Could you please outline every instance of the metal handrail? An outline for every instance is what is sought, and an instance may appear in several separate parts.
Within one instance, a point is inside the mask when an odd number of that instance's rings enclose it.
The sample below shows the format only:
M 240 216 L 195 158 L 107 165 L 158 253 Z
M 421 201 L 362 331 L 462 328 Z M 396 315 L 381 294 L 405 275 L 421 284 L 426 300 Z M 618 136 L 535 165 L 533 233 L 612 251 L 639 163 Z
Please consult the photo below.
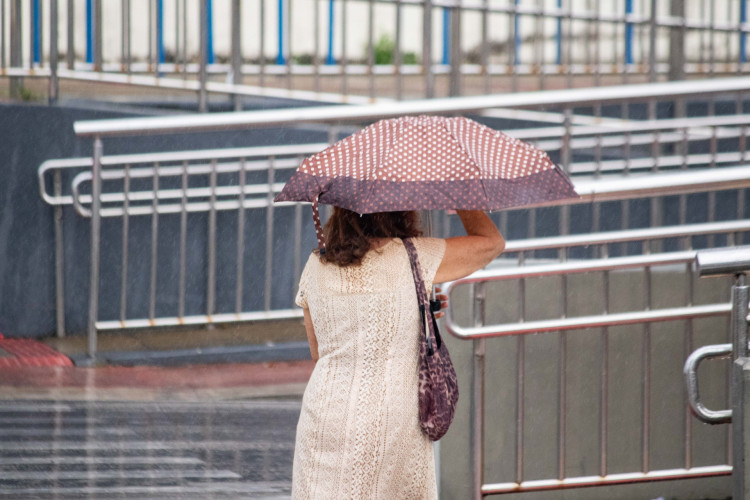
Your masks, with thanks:
M 704 346 L 693 351 L 687 359 L 685 363 L 683 371 L 688 389 L 688 400 L 692 413 L 700 420 L 706 423 L 713 424 L 720 424 L 732 422 L 732 409 L 720 410 L 710 410 L 700 401 L 697 371 L 701 362 L 707 359 L 723 359 L 728 358 L 732 355 L 733 346 L 730 342 L 726 344 L 712 345 Z M 731 313 L 731 304 L 729 304 L 730 308 Z
M 552 249 L 557 249 L 584 246 L 602 245 L 627 242 L 655 240 L 703 235 L 750 231 L 750 219 L 734 221 L 728 221 L 671 226 L 665 226 L 652 228 L 612 231 L 594 233 L 576 234 L 507 241 L 505 248 L 505 253 Z
M 704 170 L 672 172 L 644 175 L 620 175 L 601 178 L 573 178 L 573 183 L 580 198 L 541 203 L 530 206 L 553 206 L 624 200 L 636 198 L 750 188 L 750 166 Z M 73 179 L 73 203 L 80 215 L 90 217 L 92 212 L 82 205 L 91 202 L 91 195 L 80 195 L 80 185 L 93 179 L 91 171 L 83 171 Z M 141 193 L 133 192 L 128 194 L 128 201 L 162 199 L 178 199 L 182 197 L 182 190 L 162 190 L 155 193 L 150 190 Z M 271 186 L 265 183 L 244 188 L 246 193 L 258 195 L 279 193 L 283 187 L 283 183 L 275 183 Z M 149 177 L 160 171 L 167 176 L 177 176 L 182 174 L 182 167 L 140 168 L 138 176 Z M 104 203 L 126 201 L 123 193 L 103 193 L 99 199 Z M 103 180 L 124 178 L 125 174 L 122 169 L 109 169 L 102 172 Z M 145 215 L 153 213 L 154 207 L 150 206 L 128 207 L 130 215 Z M 101 212 L 102 217 L 123 216 L 123 208 L 102 207 Z M 273 203 L 267 199 L 247 200 L 246 208 L 261 208 Z M 160 205 L 155 208 L 159 213 L 178 213 L 182 208 L 181 203 L 173 206 Z M 217 189 L 215 193 L 227 196 L 240 193 L 238 186 Z M 220 172 L 238 172 L 241 167 L 236 163 L 222 163 Z M 239 209 L 238 200 L 226 200 L 219 210 Z M 205 196 L 211 193 L 204 188 L 195 188 L 190 191 L 190 196 Z M 191 165 L 196 173 L 210 173 L 210 166 Z M 294 168 L 297 163 L 277 161 L 279 168 Z M 192 207 L 190 211 L 210 210 L 206 204 L 200 204 L 202 208 Z M 43 181 L 40 173 L 40 187 Z
M 712 304 L 712 305 L 612 314 L 538 321 L 525 323 L 510 323 L 502 325 L 463 327 L 454 322 L 452 310 L 449 306 L 445 312 L 445 326 L 450 333 L 460 339 L 469 339 L 533 333 L 543 331 L 566 330 L 673 320 L 729 314 L 731 310 L 731 304 Z M 449 296 L 457 286 L 495 281 L 606 271 L 656 266 L 692 263 L 695 259 L 696 251 L 686 251 L 669 253 L 611 258 L 498 269 L 489 269 L 478 271 L 467 277 L 443 285 L 444 293 Z
M 239 158 L 299 156 L 313 154 L 327 147 L 329 143 L 310 143 L 293 145 L 211 149 L 188 151 L 148 153 L 121 155 L 111 155 L 102 157 L 101 162 L 102 166 L 129 165 L 219 160 Z M 56 196 L 48 193 L 46 178 L 50 171 L 92 167 L 93 163 L 91 156 L 81 158 L 55 159 L 44 161 L 38 169 L 37 174 L 41 198 L 48 204 L 53 206 L 73 204 L 73 196 Z M 109 169 L 103 173 L 103 178 L 114 178 L 116 171 Z M 188 165 L 189 172 L 204 173 L 195 169 L 196 165 Z M 222 172 L 226 164 L 220 164 L 217 168 Z
M 75 122 L 74 129 L 76 134 L 83 137 L 102 137 L 165 133 L 200 132 L 231 130 L 315 122 L 321 123 L 365 121 L 411 114 L 470 113 L 498 107 L 572 106 L 595 103 L 601 104 L 664 98 L 674 99 L 684 97 L 745 91 L 750 89 L 750 76 L 660 83 L 639 84 L 589 88 L 500 94 L 484 96 L 418 100 L 357 106 L 324 106 L 299 109 L 202 114 L 174 117 L 157 117 L 86 121 Z
M 731 473 L 732 465 L 692 467 L 688 458 L 684 469 L 649 470 L 646 460 L 643 469 L 632 473 L 609 474 L 605 465 L 601 465 L 601 475 L 567 477 L 564 465 L 564 423 L 560 423 L 558 429 L 559 470 L 556 479 L 525 480 L 523 472 L 523 406 L 524 338 L 526 334 L 560 331 L 560 366 L 564 366 L 565 340 L 564 332 L 575 329 L 602 328 L 600 333 L 606 340 L 609 327 L 643 324 L 645 339 L 649 339 L 650 323 L 731 315 L 734 308 L 731 303 L 693 305 L 690 297 L 686 307 L 651 309 L 649 298 L 644 310 L 590 316 L 566 317 L 564 308 L 562 318 L 526 322 L 524 317 L 512 323 L 484 326 L 486 283 L 500 280 L 517 280 L 522 284 L 529 278 L 548 276 L 561 276 L 564 286 L 569 275 L 582 273 L 603 272 L 605 287 L 609 287 L 609 272 L 618 270 L 645 269 L 650 284 L 651 269 L 658 266 L 678 267 L 689 272 L 697 251 L 679 252 L 548 264 L 483 270 L 469 276 L 444 285 L 443 290 L 449 297 L 458 285 L 469 285 L 473 291 L 474 326 L 462 327 L 455 323 L 451 306 L 446 310 L 445 325 L 447 330 L 459 339 L 473 341 L 473 365 L 471 419 L 471 455 L 474 498 L 481 498 L 485 495 L 631 483 L 658 480 L 716 476 Z M 483 448 L 485 373 L 486 338 L 517 335 L 518 363 L 517 371 L 518 401 L 516 432 L 516 481 L 501 483 L 485 483 L 483 469 Z M 584 234 L 572 239 L 558 238 L 563 246 L 574 246 L 585 241 Z M 535 249 L 533 242 L 525 242 L 513 249 Z M 602 419 L 606 420 L 606 391 L 602 397 Z M 599 429 L 601 439 L 606 443 L 606 424 Z M 560 412 L 565 412 L 564 393 L 560 394 Z M 601 460 L 606 464 L 606 444 L 602 444 Z M 648 441 L 644 441 L 642 453 L 648 454 Z M 608 346 L 605 341 L 602 353 L 606 360 Z M 644 398 L 649 398 L 648 384 L 643 390 Z M 605 298 L 605 311 L 609 310 L 608 299 Z M 644 419 L 648 418 L 648 410 L 644 408 Z M 544 242 L 539 247 L 550 248 Z

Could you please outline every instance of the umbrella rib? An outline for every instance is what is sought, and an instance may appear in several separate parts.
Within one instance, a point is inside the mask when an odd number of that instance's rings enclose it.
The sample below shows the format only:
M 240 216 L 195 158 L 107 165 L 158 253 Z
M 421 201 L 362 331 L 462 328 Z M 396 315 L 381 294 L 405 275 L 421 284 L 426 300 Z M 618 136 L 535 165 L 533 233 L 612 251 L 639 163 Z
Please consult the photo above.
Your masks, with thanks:
M 481 174 L 482 172 L 480 167 L 474 159 L 462 145 L 461 141 L 459 140 L 450 128 L 446 126 L 445 129 L 449 136 L 459 145 L 459 149 L 468 159 L 474 166 L 479 174 L 477 178 L 484 194 L 484 202 L 485 206 L 489 206 L 490 197 L 489 197 Z

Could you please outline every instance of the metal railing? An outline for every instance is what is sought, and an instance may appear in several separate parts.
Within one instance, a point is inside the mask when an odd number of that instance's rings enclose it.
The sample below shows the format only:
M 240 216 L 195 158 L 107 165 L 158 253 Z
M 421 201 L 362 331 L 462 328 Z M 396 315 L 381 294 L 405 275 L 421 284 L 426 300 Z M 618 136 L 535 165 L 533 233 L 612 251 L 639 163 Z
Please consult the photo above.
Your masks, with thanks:
M 683 442 L 671 444 L 684 450 L 683 462 L 666 469 L 653 469 L 650 464 L 653 416 L 650 400 L 656 379 L 655 358 L 662 363 L 675 353 L 653 350 L 653 323 L 678 322 L 676 335 L 681 333 L 685 356 L 692 351 L 695 323 L 701 318 L 728 317 L 733 307 L 727 302 L 700 304 L 696 302 L 696 281 L 691 267 L 697 252 L 689 251 L 622 257 L 607 257 L 597 260 L 573 261 L 485 270 L 446 285 L 444 289 L 454 302 L 456 292 L 462 287 L 469 287 L 468 299 L 473 311 L 473 318 L 463 318 L 469 325 L 461 325 L 449 308 L 446 314 L 446 327 L 453 335 L 473 342 L 470 441 L 471 445 L 472 499 L 494 494 L 619 484 L 731 474 L 731 460 L 721 464 L 696 466 L 693 457 L 693 433 L 685 396 L 681 418 L 669 417 L 676 423 L 682 421 Z M 530 367 L 525 361 L 529 351 L 524 339 L 528 334 L 557 332 L 557 381 L 550 384 L 557 384 L 556 421 L 552 423 L 557 452 L 556 474 L 549 477 L 528 477 L 526 470 L 530 460 L 540 460 L 539 456 L 529 453 L 525 432 L 527 397 L 525 376 Z M 515 471 L 506 471 L 513 479 L 508 481 L 488 482 L 485 478 L 485 393 L 485 358 L 487 338 L 516 337 L 515 417 L 512 421 L 515 444 L 504 454 L 503 463 L 514 463 Z M 599 362 L 598 400 L 586 409 L 585 420 L 596 429 L 598 459 L 587 458 L 599 464 L 597 474 L 579 476 L 568 474 L 569 440 L 568 375 L 570 330 L 583 330 L 593 348 L 589 353 Z M 641 416 L 636 429 L 619 427 L 616 432 L 621 435 L 639 436 L 641 464 L 635 471 L 612 470 L 611 462 L 618 458 L 611 448 L 610 409 L 614 380 L 611 371 L 611 337 L 616 329 L 622 335 L 635 336 L 641 342 L 640 375 L 627 377 L 640 388 L 640 401 L 630 402 L 639 405 Z M 616 311 L 611 299 L 616 290 L 614 280 L 624 275 L 640 275 L 642 305 L 636 310 Z M 534 278 L 555 290 L 558 303 L 543 319 L 528 319 L 527 287 Z M 654 272 L 668 273 L 683 283 L 684 306 L 655 308 Z M 515 284 L 516 314 L 503 309 L 502 316 L 506 321 L 488 322 L 489 306 L 495 308 L 510 299 L 497 290 L 491 300 L 489 285 L 511 280 Z M 598 304 L 603 313 L 571 317 L 569 302 L 573 293 L 582 293 Z M 581 235 L 576 237 L 560 237 L 556 243 L 560 248 L 587 244 L 587 238 Z M 587 273 L 596 277 L 587 281 L 587 291 L 572 291 L 571 279 Z M 526 244 L 509 245 L 509 250 L 526 251 L 548 247 L 545 243 L 530 242 Z M 655 232 L 619 236 L 650 239 L 657 237 Z M 671 228 L 674 234 L 680 234 L 680 228 Z M 686 228 L 685 236 L 693 231 Z
M 329 141 L 334 141 L 344 125 L 365 123 L 378 118 L 421 113 L 481 113 L 491 119 L 493 115 L 516 112 L 519 107 L 532 110 L 523 112 L 559 116 L 563 127 L 517 131 L 518 136 L 554 148 L 559 143 L 558 160 L 569 172 L 587 172 L 602 176 L 589 186 L 583 179 L 576 179 L 584 201 L 592 201 L 591 232 L 601 231 L 601 205 L 607 200 L 622 200 L 621 228 L 629 228 L 629 198 L 668 196 L 681 194 L 676 224 L 688 222 L 687 192 L 709 192 L 706 215 L 697 220 L 715 221 L 716 190 L 736 190 L 737 210 L 729 219 L 744 219 L 746 171 L 731 168 L 711 169 L 709 173 L 698 173 L 690 167 L 732 164 L 732 160 L 721 155 L 735 153 L 738 163 L 747 157 L 744 145 L 745 116 L 731 117 L 719 116 L 638 122 L 602 118 L 595 113 L 605 105 L 624 106 L 645 102 L 652 111 L 658 102 L 673 102 L 690 98 L 707 104 L 709 113 L 719 98 L 737 107 L 745 90 L 750 90 L 750 78 L 725 79 L 542 92 L 345 107 L 340 106 L 254 112 L 76 122 L 76 134 L 94 139 L 94 156 L 89 160 L 65 160 L 41 167 L 39 184 L 46 190 L 45 172 L 54 167 L 52 183 L 54 203 L 75 202 L 78 212 L 91 216 L 91 278 L 89 324 L 90 352 L 96 352 L 96 332 L 100 326 L 98 308 L 102 217 L 116 216 L 125 220 L 137 214 L 152 216 L 152 256 L 159 236 L 159 216 L 208 212 L 207 236 L 215 240 L 216 216 L 221 211 L 244 213 L 240 206 L 263 208 L 283 180 L 283 174 L 270 178 L 266 177 L 293 165 L 303 155 L 323 145 L 275 146 L 242 168 L 238 166 L 246 152 L 216 151 L 109 157 L 103 154 L 104 138 L 116 136 L 251 129 L 260 127 L 323 124 L 329 127 Z M 647 185 L 630 172 L 640 167 L 623 169 L 623 178 L 611 178 L 604 149 L 591 148 L 591 143 L 620 144 L 631 166 L 651 154 L 651 173 L 659 171 L 666 151 L 673 150 L 683 172 L 661 178 L 650 177 Z M 664 202 L 654 198 L 650 201 L 650 227 L 668 224 Z M 562 207 L 556 234 L 571 233 L 570 207 Z M 536 237 L 536 213 L 533 208 L 528 215 L 526 238 Z M 215 253 L 208 244 L 208 284 L 214 279 Z M 204 178 L 200 186 L 183 187 L 179 180 L 191 175 Z M 208 309 L 199 317 L 212 320 L 215 295 L 208 291 Z M 499 214 L 499 225 L 507 235 L 511 213 Z M 90 164 L 90 172 L 77 170 L 75 177 L 62 182 L 63 171 L 72 171 Z M 246 179 L 247 185 L 238 190 L 240 172 L 252 173 L 260 178 Z M 150 300 L 148 319 L 143 325 L 156 323 L 154 300 Z M 154 266 L 152 262 L 150 294 L 155 294 Z M 266 215 L 268 233 L 273 231 L 273 217 Z M 603 123 L 599 132 L 586 127 L 592 123 Z M 171 323 L 181 323 L 184 317 L 169 315 Z M 450 220 L 446 217 L 440 226 L 450 232 Z M 594 116 L 585 116 L 585 105 L 594 109 Z M 644 151 L 630 141 L 649 143 Z M 62 194 L 65 185 L 75 186 L 69 194 Z M 186 238 L 180 228 L 175 240 Z M 295 234 L 299 234 L 300 222 L 294 222 Z M 609 132 L 621 126 L 622 134 Z M 728 148 L 721 141 L 733 141 Z M 63 287 L 58 282 L 58 298 Z M 677 144 L 668 142 L 680 136 Z M 702 146 L 706 152 L 696 156 Z M 62 267 L 58 251 L 58 270 Z M 562 132 L 560 141 L 553 136 Z M 266 256 L 274 252 L 266 248 Z
M 19 95 L 23 77 L 48 77 L 50 101 L 58 99 L 60 79 L 123 84 L 197 92 L 201 109 L 206 109 L 208 93 L 243 95 L 265 95 L 340 102 L 362 102 L 367 99 L 487 94 L 510 88 L 528 90 L 683 78 L 687 75 L 747 74 L 747 1 L 670 2 L 645 1 L 608 3 L 594 2 L 584 7 L 572 1 L 408 0 L 317 0 L 309 2 L 246 1 L 232 0 L 227 5 L 205 0 L 197 2 L 156 0 L 146 3 L 130 1 L 72 0 L 59 7 L 55 1 L 46 10 L 39 1 L 1 0 L 0 5 L 0 73 L 13 79 L 12 92 Z M 119 32 L 119 37 L 104 37 L 105 30 Z M 214 23 L 231 27 L 227 30 L 214 30 Z M 353 23 L 366 29 L 351 30 Z M 239 97 L 234 107 L 242 108 Z

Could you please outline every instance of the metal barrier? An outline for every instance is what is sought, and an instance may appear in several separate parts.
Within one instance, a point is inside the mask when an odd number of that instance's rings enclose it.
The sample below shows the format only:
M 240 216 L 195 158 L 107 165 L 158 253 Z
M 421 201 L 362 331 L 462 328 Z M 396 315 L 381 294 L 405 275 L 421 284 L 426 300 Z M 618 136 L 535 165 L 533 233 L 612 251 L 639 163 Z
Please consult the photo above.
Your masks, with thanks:
M 60 9 L 55 1 L 45 10 L 38 1 L 4 0 L 0 3 L 0 73 L 13 79 L 13 94 L 20 95 L 22 77 L 48 77 L 50 101 L 58 99 L 60 79 L 112 83 L 197 92 L 201 111 L 206 109 L 208 93 L 235 95 L 268 95 L 336 102 L 362 102 L 387 95 L 395 98 L 446 95 L 488 94 L 510 88 L 514 90 L 598 85 L 636 81 L 677 80 L 687 75 L 747 74 L 747 1 L 671 2 L 668 12 L 660 1 L 622 2 L 613 9 L 598 1 L 581 8 L 576 2 L 459 0 L 316 0 L 312 2 L 238 1 L 220 4 L 211 0 L 138 3 L 129 1 L 70 0 Z M 104 38 L 104 24 L 121 35 Z M 231 29 L 213 30 L 214 19 Z M 351 30 L 353 22 L 366 29 Z M 236 98 L 234 107 L 241 109 L 241 100 Z
M 693 352 L 685 363 L 684 370 L 691 408 L 698 419 L 711 424 L 732 423 L 733 498 L 742 499 L 750 497 L 750 469 L 745 465 L 748 458 L 747 427 L 746 417 L 750 400 L 750 393 L 747 382 L 750 365 L 748 338 L 750 323 L 750 286 L 746 286 L 746 275 L 750 270 L 750 246 L 707 250 L 698 253 L 695 260 L 695 267 L 700 277 L 723 276 L 731 276 L 733 280 L 731 291 L 731 316 L 730 325 L 731 343 L 727 344 L 706 346 Z M 731 410 L 711 411 L 703 405 L 698 392 L 698 366 L 701 360 L 710 357 L 730 357 L 733 361 L 730 380 L 731 394 Z
M 653 384 L 651 362 L 652 323 L 678 321 L 686 323 L 684 344 L 689 352 L 693 339 L 693 322 L 700 318 L 728 316 L 733 308 L 729 303 L 696 304 L 694 279 L 691 267 L 696 255 L 695 251 L 678 252 L 625 257 L 605 258 L 597 260 L 575 261 L 484 270 L 446 285 L 444 289 L 450 296 L 460 287 L 470 286 L 469 302 L 473 303 L 473 318 L 468 318 L 471 326 L 459 325 L 450 307 L 446 314 L 446 328 L 456 337 L 473 341 L 473 363 L 470 430 L 472 499 L 494 494 L 546 490 L 723 475 L 731 473 L 732 467 L 726 464 L 693 466 L 689 414 L 685 412 L 684 462 L 672 468 L 653 470 L 649 465 L 651 434 L 651 410 L 650 399 Z M 556 441 L 557 440 L 557 476 L 542 479 L 525 477 L 525 380 L 526 334 L 559 332 Z M 610 328 L 641 324 L 641 377 L 632 377 L 641 388 L 641 418 L 640 423 L 641 467 L 637 471 L 611 473 L 609 467 L 610 455 L 608 422 L 611 378 L 610 369 Z M 598 336 L 599 382 L 599 401 L 588 412 L 598 416 L 599 474 L 589 476 L 570 476 L 566 470 L 567 386 L 568 330 L 597 329 L 580 335 Z M 485 358 L 487 338 L 517 336 L 515 447 L 510 447 L 509 454 L 515 453 L 515 471 L 513 480 L 505 482 L 487 482 L 484 475 L 485 383 Z M 570 317 L 568 309 L 569 279 L 584 273 L 598 273 L 603 314 Z M 548 314 L 554 318 L 529 321 L 527 317 L 526 284 L 531 278 L 560 279 L 559 308 Z M 653 308 L 652 272 L 653 268 L 668 269 L 685 279 L 685 307 Z M 643 309 L 621 312 L 612 312 L 609 298 L 612 292 L 611 282 L 616 272 L 642 275 Z M 496 301 L 488 302 L 488 284 L 508 280 L 517 282 L 517 317 L 510 322 L 486 324 L 488 305 L 498 306 Z M 558 242 L 562 248 L 587 244 L 587 238 L 582 235 L 576 238 L 564 237 Z M 508 250 L 529 250 L 546 246 L 538 243 L 514 247 L 510 244 Z M 632 434 L 634 430 L 619 428 L 618 433 Z M 639 335 L 631 329 L 628 334 Z
M 329 127 L 329 137 L 332 142 L 343 124 L 359 124 L 379 118 L 422 113 L 481 113 L 489 116 L 518 108 L 561 109 L 562 128 L 519 131 L 519 136 L 529 140 L 536 135 L 541 146 L 562 130 L 557 156 L 564 168 L 571 172 L 593 172 L 595 176 L 617 167 L 604 158 L 605 148 L 590 150 L 591 144 L 621 144 L 626 161 L 622 179 L 605 176 L 590 184 L 578 179 L 579 192 L 586 195 L 581 201 L 593 202 L 592 232 L 600 232 L 601 202 L 621 199 L 627 215 L 629 198 L 668 196 L 696 192 L 709 192 L 706 221 L 715 221 L 715 191 L 737 189 L 737 219 L 744 219 L 744 188 L 749 177 L 742 167 L 714 169 L 703 173 L 693 171 L 692 166 L 716 166 L 733 161 L 724 154 L 736 154 L 738 162 L 746 158 L 744 135 L 745 118 L 720 116 L 672 120 L 665 123 L 655 120 L 642 123 L 604 119 L 595 112 L 607 104 L 627 105 L 644 102 L 649 104 L 649 116 L 655 117 L 656 102 L 674 102 L 691 97 L 706 104 L 709 113 L 719 97 L 736 106 L 742 102 L 743 91 L 750 90 L 750 77 L 712 80 L 542 92 L 345 107 L 338 106 L 287 110 L 77 122 L 74 127 L 78 136 L 94 138 L 94 154 L 91 160 L 65 160 L 57 166 L 91 164 L 91 173 L 78 173 L 71 195 L 55 194 L 76 203 L 78 212 L 91 216 L 91 272 L 89 324 L 90 353 L 96 353 L 96 332 L 98 328 L 98 304 L 100 268 L 101 221 L 103 217 L 151 214 L 154 234 L 158 235 L 158 216 L 163 213 L 209 212 L 209 239 L 215 239 L 215 216 L 220 209 L 237 210 L 242 206 L 262 208 L 269 200 L 279 178 L 255 179 L 256 186 L 237 189 L 238 177 L 232 187 L 217 184 L 219 171 L 236 172 L 257 171 L 260 165 L 237 167 L 239 161 L 226 161 L 237 152 L 175 153 L 111 159 L 103 155 L 103 142 L 106 137 L 164 133 L 200 132 L 247 129 L 279 125 L 324 124 Z M 657 177 L 650 176 L 648 185 L 629 173 L 650 153 L 651 173 L 660 171 L 663 152 L 685 145 L 690 145 L 675 155 L 683 172 Z M 174 179 L 191 173 L 209 176 L 201 189 L 187 189 L 178 185 L 164 186 L 163 176 Z M 655 227 L 663 223 L 662 209 L 657 198 L 651 200 L 650 226 Z M 570 207 L 562 207 L 557 234 L 570 233 Z M 687 200 L 683 195 L 679 201 L 679 217 L 674 223 L 686 223 Z M 213 318 L 214 295 L 208 291 L 208 310 L 199 316 L 204 320 Z M 592 105 L 594 116 L 574 115 L 573 108 Z M 531 209 L 526 237 L 535 237 L 535 212 Z M 603 122 L 600 132 L 573 123 L 590 123 L 594 120 Z M 215 263 L 211 257 L 216 255 L 209 245 L 209 290 Z M 507 232 L 509 217 L 506 211 L 499 216 L 501 229 Z M 145 326 L 156 321 L 152 299 L 148 321 L 137 323 Z M 124 184 L 137 179 L 150 181 L 138 188 Z M 621 136 L 609 133 L 612 122 L 623 129 Z M 633 138 L 639 143 L 649 143 L 643 151 L 630 143 Z M 277 152 L 265 151 L 266 156 L 282 155 L 285 147 L 279 147 Z M 241 194 L 257 196 L 254 201 L 236 199 Z M 707 151 L 702 156 L 694 154 L 702 142 Z M 129 163 L 146 164 L 128 172 Z M 628 217 L 624 214 L 621 227 L 629 228 Z M 169 324 L 184 322 L 179 313 Z M 154 288 L 154 267 L 152 263 L 151 295 Z M 292 155 L 303 155 L 304 144 Z M 444 219 L 442 227 L 450 229 L 449 219 Z M 185 167 L 193 158 L 200 163 Z M 62 190 L 62 183 L 53 183 L 56 189 Z M 671 168 L 675 162 L 671 160 L 664 168 Z M 670 144 L 678 135 L 681 142 Z M 578 169 L 580 162 L 589 165 Z

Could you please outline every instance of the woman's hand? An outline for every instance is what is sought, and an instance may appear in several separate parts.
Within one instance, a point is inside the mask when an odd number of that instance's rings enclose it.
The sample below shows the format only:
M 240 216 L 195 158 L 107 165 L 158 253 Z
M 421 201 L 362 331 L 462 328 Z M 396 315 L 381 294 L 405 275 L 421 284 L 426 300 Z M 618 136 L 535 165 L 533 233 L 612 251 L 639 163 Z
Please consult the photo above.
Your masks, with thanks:
M 439 292 L 442 292 L 442 288 L 436 285 L 435 290 L 435 299 L 441 301 L 441 309 L 444 309 L 448 307 L 448 296 Z M 434 317 L 437 319 L 444 317 L 445 313 L 443 311 L 434 313 Z

